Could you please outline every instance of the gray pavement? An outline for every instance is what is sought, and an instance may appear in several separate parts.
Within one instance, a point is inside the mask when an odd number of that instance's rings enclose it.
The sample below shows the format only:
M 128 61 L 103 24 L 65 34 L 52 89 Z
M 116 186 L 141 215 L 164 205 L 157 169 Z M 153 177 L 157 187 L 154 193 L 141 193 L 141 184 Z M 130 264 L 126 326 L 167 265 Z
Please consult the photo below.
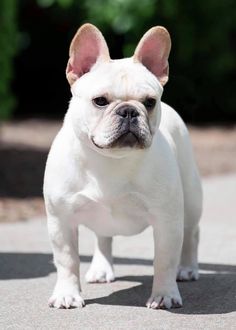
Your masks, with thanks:
M 85 228 L 80 229 L 81 269 L 83 294 L 87 304 L 84 309 L 60 310 L 47 308 L 47 300 L 54 286 L 56 275 L 52 260 L 52 256 L 46 229 L 46 219 L 35 219 L 20 223 L 0 224 L 0 329 L 149 329 L 225 329 L 229 330 L 236 329 L 236 174 L 205 179 L 203 183 L 205 199 L 204 213 L 201 224 L 200 261 L 200 280 L 196 282 L 179 284 L 185 307 L 174 310 L 152 310 L 145 308 L 144 304 L 150 293 L 152 281 L 152 268 L 153 248 L 152 233 L 150 227 L 141 234 L 131 237 L 119 237 L 115 238 L 114 246 L 116 281 L 110 284 L 85 284 L 84 275 L 89 265 L 93 248 L 93 234 Z

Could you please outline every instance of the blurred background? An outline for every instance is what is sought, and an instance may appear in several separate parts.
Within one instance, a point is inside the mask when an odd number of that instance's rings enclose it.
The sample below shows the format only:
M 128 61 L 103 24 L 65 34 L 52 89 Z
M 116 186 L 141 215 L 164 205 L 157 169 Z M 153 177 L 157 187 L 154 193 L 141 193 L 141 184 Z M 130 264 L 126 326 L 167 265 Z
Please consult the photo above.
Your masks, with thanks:
M 112 58 L 120 58 L 124 56 L 131 56 L 138 41 L 147 29 L 155 25 L 163 25 L 169 30 L 172 40 L 172 49 L 170 57 L 170 79 L 165 88 L 163 100 L 175 108 L 188 124 L 200 171 L 203 176 L 218 175 L 236 171 L 236 6 L 234 0 L 206 0 L 202 2 L 194 0 L 21 0 L 0 0 L 0 183 L 0 221 L 16 221 L 43 214 L 42 185 L 44 168 L 48 151 L 53 138 L 59 129 L 70 98 L 70 90 L 64 74 L 68 58 L 68 50 L 70 42 L 78 27 L 85 22 L 90 22 L 98 26 L 107 40 Z

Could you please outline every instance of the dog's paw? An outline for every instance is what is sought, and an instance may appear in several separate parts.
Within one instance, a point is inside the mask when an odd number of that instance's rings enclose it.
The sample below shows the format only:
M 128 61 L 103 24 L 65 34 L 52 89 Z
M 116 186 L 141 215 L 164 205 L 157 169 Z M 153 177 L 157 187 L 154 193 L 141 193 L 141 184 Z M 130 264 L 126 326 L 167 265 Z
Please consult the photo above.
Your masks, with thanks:
M 153 309 L 163 309 L 178 308 L 182 306 L 182 300 L 180 295 L 175 295 L 171 296 L 165 295 L 157 295 L 153 296 L 153 294 L 148 300 L 146 304 L 147 307 Z
M 179 266 L 177 274 L 177 280 L 180 281 L 195 281 L 199 279 L 199 274 L 198 269 L 197 267 Z
M 108 262 L 106 263 L 102 263 L 100 264 L 96 263 L 92 263 L 90 267 L 85 276 L 85 279 L 87 283 L 107 283 L 111 282 L 115 280 L 114 272 L 112 267 Z
M 182 299 L 179 292 L 178 287 L 176 281 L 172 287 L 167 287 L 163 288 L 160 285 L 158 290 L 153 291 L 151 296 L 148 300 L 146 304 L 147 307 L 153 309 L 163 309 L 178 308 L 182 306 Z
M 62 308 L 68 309 L 71 308 L 77 308 L 77 307 L 81 308 L 85 306 L 85 303 L 83 299 L 78 292 L 54 292 L 50 299 L 48 303 L 49 307 L 54 307 L 59 309 Z

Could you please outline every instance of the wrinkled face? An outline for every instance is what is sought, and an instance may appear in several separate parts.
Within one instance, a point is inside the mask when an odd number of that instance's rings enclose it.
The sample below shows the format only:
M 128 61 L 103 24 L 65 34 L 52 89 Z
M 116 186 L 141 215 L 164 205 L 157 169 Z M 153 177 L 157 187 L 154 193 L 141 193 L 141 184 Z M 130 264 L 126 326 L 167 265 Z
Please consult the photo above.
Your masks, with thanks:
M 81 141 L 85 142 L 100 153 L 113 153 L 119 150 L 128 151 L 147 148 L 151 145 L 153 136 L 160 121 L 160 100 L 163 89 L 157 78 L 140 63 L 135 63 L 130 59 L 117 60 L 95 65 L 90 72 L 84 75 L 72 85 L 72 91 L 73 95 L 69 111 L 72 117 L 73 126 L 76 134 Z

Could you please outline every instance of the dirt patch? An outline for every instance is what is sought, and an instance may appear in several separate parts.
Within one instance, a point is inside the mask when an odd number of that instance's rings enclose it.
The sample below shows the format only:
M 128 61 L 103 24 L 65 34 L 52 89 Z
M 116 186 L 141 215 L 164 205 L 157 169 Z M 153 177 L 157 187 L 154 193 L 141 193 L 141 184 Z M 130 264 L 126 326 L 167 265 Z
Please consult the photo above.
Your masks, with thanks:
M 0 179 L 1 183 L 0 188 L 0 221 L 12 221 L 25 220 L 29 218 L 45 215 L 45 211 L 42 196 L 42 187 L 45 164 L 49 148 L 56 134 L 60 128 L 62 122 L 57 121 L 37 120 L 25 120 L 5 123 L 2 123 L 0 127 Z M 216 127 L 206 128 L 200 128 L 189 126 L 189 129 L 197 162 L 202 176 L 216 175 L 233 172 L 236 172 L 236 126 L 231 128 Z
M 217 175 L 228 173 L 236 172 L 236 126 L 229 128 L 218 127 L 204 128 L 198 128 L 190 126 L 189 129 L 192 142 L 196 159 L 199 167 L 200 172 L 202 176 Z

